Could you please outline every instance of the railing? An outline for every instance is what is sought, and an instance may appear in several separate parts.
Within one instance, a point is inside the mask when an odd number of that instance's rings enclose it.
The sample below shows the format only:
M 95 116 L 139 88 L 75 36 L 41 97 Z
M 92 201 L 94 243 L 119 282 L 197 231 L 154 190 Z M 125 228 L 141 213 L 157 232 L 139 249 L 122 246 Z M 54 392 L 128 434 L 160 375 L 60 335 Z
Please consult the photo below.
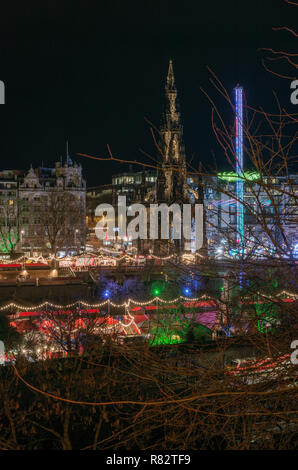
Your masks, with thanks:
M 69 267 L 69 270 L 72 276 L 73 277 L 77 277 L 75 272 L 72 267 Z
M 89 274 L 94 283 L 98 283 L 96 282 L 98 281 L 94 275 L 95 274 L 91 271 L 93 270 L 89 270 Z

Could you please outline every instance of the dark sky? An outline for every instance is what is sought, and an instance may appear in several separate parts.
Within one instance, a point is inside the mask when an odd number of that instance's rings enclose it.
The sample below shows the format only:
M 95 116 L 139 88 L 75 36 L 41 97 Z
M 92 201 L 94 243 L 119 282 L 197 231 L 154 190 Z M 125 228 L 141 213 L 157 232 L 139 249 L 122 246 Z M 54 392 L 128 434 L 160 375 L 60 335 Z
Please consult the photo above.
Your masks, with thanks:
M 122 169 L 121 165 L 93 161 L 74 156 L 78 152 L 107 156 L 106 144 L 109 143 L 115 154 L 128 159 L 144 159 L 138 148 L 152 154 L 155 150 L 145 116 L 158 126 L 162 109 L 165 79 L 169 58 L 173 59 L 180 104 L 184 125 L 184 137 L 188 159 L 194 154 L 196 162 L 208 163 L 214 150 L 219 165 L 223 164 L 223 157 L 210 128 L 210 106 L 199 87 L 206 89 L 221 106 L 221 101 L 209 81 L 207 66 L 212 67 L 230 92 L 239 81 L 245 88 L 248 104 L 274 110 L 272 90 L 276 90 L 283 105 L 293 112 L 295 107 L 290 104 L 289 82 L 274 77 L 264 70 L 261 63 L 261 53 L 256 50 L 261 47 L 291 48 L 293 41 L 287 32 L 272 32 L 272 27 L 282 25 L 295 26 L 295 8 L 284 4 L 283 0 L 224 0 L 195 1 L 141 0 L 137 2 L 120 0 L 81 1 L 79 6 L 72 1 L 52 1 L 37 2 L 14 2 L 9 6 L 1 6 L 0 33 L 0 79 L 6 84 L 6 104 L 0 107 L 0 146 L 1 168 L 26 168 L 30 165 L 53 165 L 65 152 L 65 140 L 69 140 L 70 152 L 76 161 L 82 162 L 88 185 L 108 184 L 112 174 Z

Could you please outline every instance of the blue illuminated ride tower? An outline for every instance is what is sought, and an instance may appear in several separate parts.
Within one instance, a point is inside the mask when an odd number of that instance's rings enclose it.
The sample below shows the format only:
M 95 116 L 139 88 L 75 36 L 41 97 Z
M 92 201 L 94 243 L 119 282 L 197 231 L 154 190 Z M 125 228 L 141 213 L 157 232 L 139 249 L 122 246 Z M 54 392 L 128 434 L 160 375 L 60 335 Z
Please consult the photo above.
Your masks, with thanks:
M 243 195 L 243 179 L 244 175 L 243 168 L 243 88 L 238 85 L 234 88 L 235 96 L 235 146 L 236 168 L 236 173 L 237 177 L 236 182 L 236 210 L 237 232 L 236 238 L 238 257 L 242 259 L 244 252 L 244 218 Z

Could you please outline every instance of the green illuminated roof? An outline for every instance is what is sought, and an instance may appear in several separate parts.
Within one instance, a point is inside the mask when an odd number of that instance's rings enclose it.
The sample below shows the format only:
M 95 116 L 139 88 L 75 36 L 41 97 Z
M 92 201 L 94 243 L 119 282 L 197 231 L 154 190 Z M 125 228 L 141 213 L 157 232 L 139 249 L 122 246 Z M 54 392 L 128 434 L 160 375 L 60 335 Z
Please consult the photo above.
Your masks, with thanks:
M 221 172 L 217 175 L 219 179 L 231 182 L 235 182 L 237 179 L 237 174 L 234 172 Z M 257 172 L 249 171 L 243 172 L 241 179 L 246 180 L 252 181 L 261 179 L 260 178 L 260 174 Z

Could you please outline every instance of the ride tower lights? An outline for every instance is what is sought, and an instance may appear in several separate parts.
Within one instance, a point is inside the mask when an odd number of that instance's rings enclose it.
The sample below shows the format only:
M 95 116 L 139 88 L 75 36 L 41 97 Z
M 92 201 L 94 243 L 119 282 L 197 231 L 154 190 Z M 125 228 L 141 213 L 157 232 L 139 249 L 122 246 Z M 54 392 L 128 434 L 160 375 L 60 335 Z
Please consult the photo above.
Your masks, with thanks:
M 234 88 L 235 96 L 235 145 L 236 167 L 236 217 L 237 233 L 236 238 L 238 257 L 242 259 L 244 252 L 244 218 L 243 195 L 243 175 L 244 177 L 243 168 L 243 88 L 238 85 Z

